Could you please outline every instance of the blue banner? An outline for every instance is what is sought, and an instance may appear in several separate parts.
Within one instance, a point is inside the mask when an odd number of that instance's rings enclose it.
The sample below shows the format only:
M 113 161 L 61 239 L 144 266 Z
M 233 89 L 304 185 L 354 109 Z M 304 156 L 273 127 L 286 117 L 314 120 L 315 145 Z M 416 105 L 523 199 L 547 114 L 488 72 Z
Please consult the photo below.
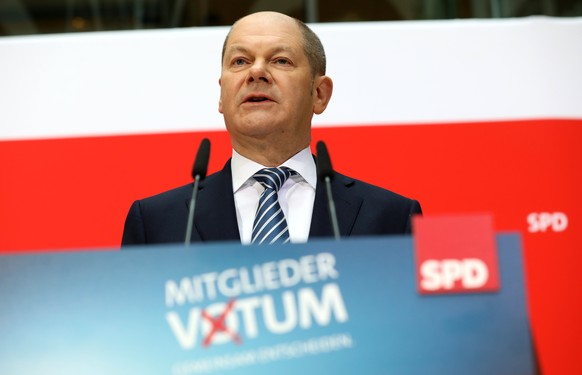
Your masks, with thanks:
M 534 374 L 534 362 L 523 282 L 524 278 L 520 240 L 518 235 L 498 235 L 497 240 L 501 285 L 500 292 L 456 295 L 421 296 L 417 292 L 412 238 L 404 236 L 348 240 L 340 242 L 314 241 L 306 244 L 271 247 L 242 246 L 238 244 L 213 244 L 186 248 L 182 246 L 142 247 L 120 251 L 96 251 L 6 256 L 0 258 L 0 375 L 38 374 L 181 375 L 215 373 L 252 374 L 355 374 Z

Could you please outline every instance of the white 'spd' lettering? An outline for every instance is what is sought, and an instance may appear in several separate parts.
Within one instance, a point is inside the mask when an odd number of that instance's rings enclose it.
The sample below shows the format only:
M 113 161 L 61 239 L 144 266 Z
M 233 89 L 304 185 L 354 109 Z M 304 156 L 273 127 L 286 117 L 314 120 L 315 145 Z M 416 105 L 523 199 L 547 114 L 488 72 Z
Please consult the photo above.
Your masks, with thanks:
M 554 232 L 562 232 L 566 230 L 568 226 L 568 217 L 564 213 L 560 212 L 555 212 L 551 213 L 547 212 L 542 212 L 538 213 L 530 213 L 527 217 L 528 227 L 528 231 L 531 233 L 546 232 L 548 229 Z
M 489 278 L 489 270 L 486 264 L 482 260 L 475 258 L 461 259 L 463 260 L 451 259 L 436 260 L 432 259 L 424 261 L 420 267 L 421 283 L 420 281 L 421 288 L 428 291 L 447 290 L 453 289 L 458 281 L 464 289 L 476 289 L 484 286 L 487 282 Z

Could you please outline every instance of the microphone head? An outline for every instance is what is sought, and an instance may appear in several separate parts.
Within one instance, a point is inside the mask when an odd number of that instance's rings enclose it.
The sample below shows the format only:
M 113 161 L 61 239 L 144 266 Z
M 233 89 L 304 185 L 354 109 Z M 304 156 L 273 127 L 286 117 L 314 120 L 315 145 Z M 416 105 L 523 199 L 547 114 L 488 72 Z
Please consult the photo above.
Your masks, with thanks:
M 203 138 L 201 142 L 199 147 L 193 167 L 192 172 L 192 178 L 195 179 L 198 174 L 200 180 L 203 180 L 206 176 L 208 168 L 209 157 L 210 151 L 210 142 L 207 138 Z
M 326 146 L 323 141 L 318 141 L 316 146 L 317 164 L 317 168 L 318 178 L 323 181 L 327 176 L 333 181 L 334 173 L 328 151 Z

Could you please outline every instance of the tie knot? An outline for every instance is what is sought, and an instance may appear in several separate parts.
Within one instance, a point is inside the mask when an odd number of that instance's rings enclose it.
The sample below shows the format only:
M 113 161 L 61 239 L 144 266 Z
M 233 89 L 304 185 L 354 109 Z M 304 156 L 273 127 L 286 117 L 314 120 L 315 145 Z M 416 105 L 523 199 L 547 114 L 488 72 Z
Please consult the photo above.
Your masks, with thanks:
M 276 167 L 274 168 L 265 168 L 257 172 L 253 177 L 257 181 L 267 189 L 272 189 L 278 191 L 288 178 L 293 175 L 298 174 L 293 170 L 286 167 Z

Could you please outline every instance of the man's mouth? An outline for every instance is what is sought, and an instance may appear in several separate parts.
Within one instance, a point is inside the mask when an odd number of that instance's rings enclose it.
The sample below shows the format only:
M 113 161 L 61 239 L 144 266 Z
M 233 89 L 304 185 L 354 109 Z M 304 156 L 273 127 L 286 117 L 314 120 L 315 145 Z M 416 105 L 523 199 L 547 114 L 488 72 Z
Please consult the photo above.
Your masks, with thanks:
M 256 103 L 267 102 L 271 102 L 274 100 L 273 99 L 266 95 L 262 95 L 261 93 L 258 93 L 254 94 L 250 94 L 245 98 L 244 103 Z
M 265 97 L 252 97 L 247 100 L 247 102 L 261 102 L 271 100 Z

